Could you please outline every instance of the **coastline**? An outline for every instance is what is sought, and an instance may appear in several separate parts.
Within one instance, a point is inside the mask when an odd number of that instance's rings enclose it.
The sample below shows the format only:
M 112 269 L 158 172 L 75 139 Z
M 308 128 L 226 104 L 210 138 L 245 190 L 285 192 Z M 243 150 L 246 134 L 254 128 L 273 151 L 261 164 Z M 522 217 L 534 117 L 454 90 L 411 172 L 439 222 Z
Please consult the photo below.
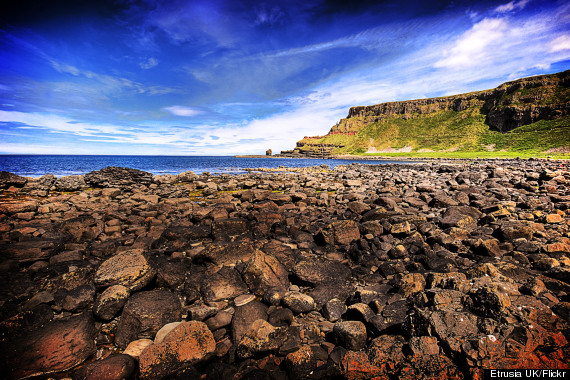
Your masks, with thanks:
M 252 169 L 243 174 L 201 175 L 190 172 L 163 176 L 126 168 L 108 168 L 79 176 L 28 178 L 0 175 L 0 267 L 2 334 L 0 361 L 3 373 L 15 378 L 51 373 L 58 377 L 70 372 L 77 376 L 106 368 L 136 371 L 142 379 L 169 376 L 199 376 L 216 371 L 227 371 L 229 377 L 246 377 L 254 371 L 260 376 L 299 379 L 312 374 L 321 378 L 365 376 L 456 377 L 481 375 L 484 368 L 567 368 L 568 361 L 570 243 L 570 173 L 564 160 L 427 160 L 411 165 L 388 164 L 380 165 L 355 164 L 267 170 Z M 35 350 L 48 343 L 55 350 Z M 517 347 L 518 356 L 513 357 L 509 347 Z M 520 345 L 520 335 L 528 344 Z M 181 358 L 191 352 L 191 360 Z

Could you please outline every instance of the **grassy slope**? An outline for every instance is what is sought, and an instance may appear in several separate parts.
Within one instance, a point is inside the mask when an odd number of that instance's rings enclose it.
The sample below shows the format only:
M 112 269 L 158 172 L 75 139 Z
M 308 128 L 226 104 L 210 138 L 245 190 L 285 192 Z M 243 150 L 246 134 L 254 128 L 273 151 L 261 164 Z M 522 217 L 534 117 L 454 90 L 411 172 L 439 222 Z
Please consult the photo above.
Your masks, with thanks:
M 338 145 L 343 147 L 334 149 L 335 154 L 362 154 L 372 147 L 379 151 L 412 147 L 411 153 L 378 153 L 382 155 L 478 157 L 544 157 L 551 156 L 570 158 L 570 154 L 546 153 L 549 149 L 563 147 L 570 151 L 570 116 L 550 121 L 545 120 L 517 128 L 504 134 L 492 130 L 485 123 L 485 115 L 480 113 L 481 103 L 459 112 L 447 111 L 421 115 L 417 114 L 406 115 L 406 119 L 396 115 L 371 124 L 362 118 L 343 119 L 340 123 L 345 123 L 349 120 L 352 125 L 357 127 L 358 133 L 352 137 L 340 134 L 326 136 L 321 139 L 306 142 Z M 550 104 L 570 101 L 570 88 L 560 86 L 550 87 L 523 88 L 504 94 L 497 107 L 505 105 L 520 105 L 524 103 L 531 103 L 537 98 L 541 104 Z M 418 153 L 419 149 L 435 151 Z M 302 149 L 311 149 L 310 145 Z

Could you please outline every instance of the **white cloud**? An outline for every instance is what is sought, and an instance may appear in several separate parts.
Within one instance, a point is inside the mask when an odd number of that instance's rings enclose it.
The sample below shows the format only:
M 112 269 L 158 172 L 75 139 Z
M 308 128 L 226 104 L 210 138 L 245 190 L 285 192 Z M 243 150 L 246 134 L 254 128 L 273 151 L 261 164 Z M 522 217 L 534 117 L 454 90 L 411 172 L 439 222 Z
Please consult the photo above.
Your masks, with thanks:
M 438 60 L 433 66 L 437 68 L 460 68 L 484 64 L 495 48 L 500 48 L 501 43 L 504 39 L 509 26 L 505 20 L 497 18 L 486 18 L 476 24 L 469 30 L 459 37 L 452 48 L 444 52 L 445 58 Z
M 495 12 L 500 13 L 505 13 L 523 9 L 530 1 L 531 0 L 522 0 L 518 1 L 514 0 L 510 2 L 499 6 L 495 8 Z
M 151 57 L 139 63 L 139 66 L 143 69 L 150 69 L 158 65 L 159 63 L 159 61 L 155 58 Z
M 550 44 L 550 52 L 557 52 L 565 50 L 570 50 L 570 35 L 566 34 L 566 35 L 559 36 L 559 37 L 553 40 Z
M 165 107 L 162 109 L 172 114 L 177 116 L 190 117 L 199 115 L 203 113 L 203 110 L 202 110 L 198 108 L 175 105 L 173 106 Z

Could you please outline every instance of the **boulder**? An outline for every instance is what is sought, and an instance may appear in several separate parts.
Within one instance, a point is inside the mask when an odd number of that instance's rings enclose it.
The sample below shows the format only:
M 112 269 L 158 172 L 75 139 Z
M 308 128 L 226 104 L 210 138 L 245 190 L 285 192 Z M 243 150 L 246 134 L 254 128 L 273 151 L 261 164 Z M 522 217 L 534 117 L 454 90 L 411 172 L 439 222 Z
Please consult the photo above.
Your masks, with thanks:
M 113 285 L 106 289 L 97 297 L 93 310 L 94 315 L 105 320 L 110 320 L 115 317 L 125 304 L 130 294 L 129 289 L 122 285 Z
M 6 171 L 0 171 L 0 189 L 7 189 L 10 187 L 21 187 L 25 186 L 28 181 L 26 178 Z
M 151 183 L 153 174 L 135 169 L 120 167 L 107 167 L 97 171 L 92 171 L 84 176 L 85 183 L 93 187 L 107 188 L 111 187 L 118 188 L 127 188 L 136 185 L 147 185 Z
M 232 322 L 232 339 L 235 344 L 239 343 L 243 337 L 251 327 L 254 321 L 259 320 L 257 319 L 267 320 L 268 317 L 267 312 L 267 307 L 258 301 L 252 301 L 242 306 L 236 307 Z
M 242 272 L 243 279 L 253 293 L 257 295 L 261 296 L 269 289 L 273 287 L 283 287 L 287 288 L 289 286 L 288 273 L 286 269 L 275 257 L 266 254 L 259 250 L 256 250 L 251 258 L 246 264 Z
M 345 321 L 343 322 L 338 322 L 334 324 L 333 332 L 338 344 L 344 347 L 349 350 L 358 350 L 362 349 L 366 345 L 367 335 L 367 331 L 365 326 L 362 322 L 358 321 Z
M 8 378 L 21 378 L 41 375 L 69 370 L 84 361 L 96 352 L 95 338 L 97 333 L 94 321 L 90 313 L 86 313 L 50 322 L 39 329 L 18 337 L 13 341 L 5 341 L 0 344 L 0 367 L 2 374 Z
M 86 184 L 84 180 L 84 176 L 80 175 L 72 175 L 68 176 L 63 176 L 55 181 L 54 185 L 57 191 L 64 192 L 70 192 L 77 191 L 81 189 L 86 187 Z
M 118 325 L 115 340 L 116 345 L 123 348 L 127 346 L 131 341 L 142 338 L 153 338 L 159 329 L 166 324 L 172 322 L 179 321 L 181 317 L 182 311 L 181 303 L 177 296 L 166 290 L 152 290 L 139 292 L 131 296 L 125 305 Z
M 298 262 L 294 267 L 293 272 L 296 277 L 303 282 L 313 285 L 329 282 L 343 281 L 350 277 L 351 273 L 350 269 L 345 265 L 338 262 L 316 259 L 306 259 Z
M 295 291 L 291 291 L 286 293 L 283 299 L 283 304 L 290 309 L 296 314 L 303 313 L 307 313 L 315 309 L 315 303 L 312 297 L 308 295 Z
M 242 280 L 239 273 L 234 268 L 228 267 L 222 267 L 219 271 L 210 276 L 205 277 L 201 286 L 201 292 L 204 298 L 207 302 L 220 301 L 226 299 L 231 299 L 248 292 L 248 287 Z
M 131 356 L 122 354 L 112 355 L 102 360 L 99 360 L 85 365 L 73 373 L 72 378 L 74 380 L 107 380 L 128 379 L 132 377 L 136 369 L 136 362 Z
M 248 358 L 260 353 L 277 352 L 279 348 L 283 345 L 287 337 L 287 329 L 282 327 L 275 327 L 263 319 L 259 319 L 254 321 L 237 346 L 237 353 L 240 358 Z
M 123 285 L 131 291 L 135 291 L 144 287 L 151 281 L 155 274 L 155 272 L 144 256 L 134 251 L 128 251 L 119 254 L 108 259 L 102 263 L 96 272 L 94 281 L 96 286 L 101 287 L 116 285 Z
M 167 377 L 208 358 L 215 350 L 216 344 L 212 333 L 204 323 L 195 321 L 191 321 L 180 324 L 164 337 L 162 342 L 150 345 L 140 354 L 139 359 L 140 379 L 155 379 Z

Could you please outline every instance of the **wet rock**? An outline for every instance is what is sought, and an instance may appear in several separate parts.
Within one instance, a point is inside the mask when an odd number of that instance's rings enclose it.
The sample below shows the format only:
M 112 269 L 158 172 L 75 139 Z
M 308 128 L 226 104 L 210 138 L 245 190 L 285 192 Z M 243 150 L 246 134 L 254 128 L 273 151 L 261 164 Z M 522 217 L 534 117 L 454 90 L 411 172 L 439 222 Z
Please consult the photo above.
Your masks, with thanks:
M 148 346 L 139 356 L 139 366 L 141 379 L 152 379 L 165 377 L 206 359 L 214 352 L 216 345 L 212 334 L 204 323 L 195 321 L 191 321 L 180 324 L 167 335 L 161 343 L 156 343 Z
M 116 285 L 122 285 L 126 287 L 131 291 L 139 290 L 145 286 L 151 281 L 155 274 L 154 270 L 143 255 L 133 251 L 128 251 L 112 257 L 103 262 L 96 272 L 94 281 L 96 286 L 101 287 Z
M 359 321 L 345 321 L 335 323 L 333 330 L 336 339 L 338 344 L 350 350 L 359 350 L 365 347 L 367 337 L 367 333 L 365 325 Z
M 68 318 L 52 321 L 43 327 L 24 336 L 19 337 L 14 341 L 2 341 L 0 366 L 3 374 L 9 378 L 20 378 L 69 370 L 82 362 L 95 353 L 96 349 L 95 343 L 96 331 L 93 319 L 87 313 Z
M 142 338 L 153 338 L 157 331 L 163 326 L 168 323 L 180 320 L 182 310 L 180 301 L 177 296 L 166 290 L 154 290 L 150 291 L 141 291 L 131 296 L 125 305 L 117 329 L 115 344 L 119 347 L 126 347 L 131 341 Z
M 287 292 L 283 298 L 283 304 L 290 309 L 296 314 L 303 313 L 307 313 L 315 309 L 315 303 L 312 297 L 302 293 L 294 291 L 289 291 L 291 292 Z
M 242 272 L 242 276 L 244 281 L 252 292 L 257 295 L 261 296 L 269 289 L 273 287 L 288 287 L 289 283 L 288 278 L 288 273 L 284 266 L 275 257 L 266 254 L 259 250 L 257 250 L 246 264 Z
M 152 181 L 152 174 L 147 172 L 142 171 L 135 169 L 120 167 L 107 167 L 97 171 L 93 171 L 84 175 L 85 183 L 93 187 L 110 188 L 108 187 L 117 188 L 127 188 L 136 185 L 149 185 Z
M 73 373 L 72 380 L 105 380 L 128 379 L 132 377 L 136 369 L 136 363 L 131 356 L 122 354 L 112 355 L 104 359 L 90 363 L 82 367 Z

